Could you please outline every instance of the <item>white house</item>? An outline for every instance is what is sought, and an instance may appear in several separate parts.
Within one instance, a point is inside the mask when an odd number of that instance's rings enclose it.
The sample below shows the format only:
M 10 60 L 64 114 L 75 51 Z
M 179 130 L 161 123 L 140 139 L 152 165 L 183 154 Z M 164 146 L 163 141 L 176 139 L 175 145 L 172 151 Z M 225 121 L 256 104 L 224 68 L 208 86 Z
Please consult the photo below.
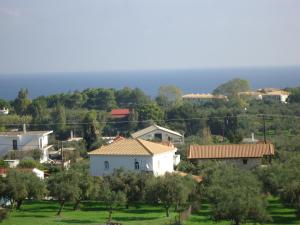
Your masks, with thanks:
M 289 92 L 282 90 L 274 88 L 263 88 L 255 91 L 241 92 L 238 93 L 239 96 L 246 96 L 253 99 L 260 100 L 274 101 L 277 102 L 287 103 L 287 100 L 290 94 Z
M 178 163 L 179 156 L 175 155 L 176 150 L 178 149 L 173 146 L 169 146 L 139 139 L 121 139 L 121 140 L 114 142 L 111 144 L 103 146 L 100 148 L 89 153 L 90 161 L 90 170 L 92 176 L 101 176 L 111 174 L 114 170 L 119 168 L 123 168 L 127 170 L 139 172 L 148 172 L 152 173 L 157 176 L 159 175 L 163 175 L 167 172 L 173 172 L 175 162 Z
M 16 131 L 4 132 L 0 132 L 0 156 L 2 156 L 6 154 L 10 151 L 22 151 L 38 149 L 42 151 L 42 156 L 40 160 L 42 162 L 44 162 L 48 160 L 48 149 L 52 147 L 51 145 L 48 145 L 48 135 L 54 132 L 52 131 L 26 131 L 26 129 L 23 130 L 25 131 Z
M 0 109 L 0 115 L 8 115 L 9 114 L 9 110 L 6 108 L 2 108 L 4 109 Z
M 183 144 L 184 142 L 184 136 L 181 134 L 175 131 L 156 125 L 153 125 L 146 128 L 136 132 L 130 135 L 134 138 L 137 138 L 145 140 L 165 141 L 169 141 L 175 144 Z

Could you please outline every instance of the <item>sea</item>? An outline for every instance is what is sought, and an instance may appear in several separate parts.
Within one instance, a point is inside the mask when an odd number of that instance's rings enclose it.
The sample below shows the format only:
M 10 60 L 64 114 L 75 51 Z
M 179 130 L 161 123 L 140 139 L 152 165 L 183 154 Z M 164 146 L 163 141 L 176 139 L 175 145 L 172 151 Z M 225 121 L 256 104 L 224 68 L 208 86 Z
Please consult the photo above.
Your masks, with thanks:
M 160 86 L 169 85 L 175 85 L 182 89 L 182 93 L 210 93 L 219 85 L 231 79 L 238 78 L 249 80 L 252 88 L 253 89 L 268 87 L 283 88 L 300 86 L 300 66 L 294 66 L 290 67 L 267 67 L 245 68 L 231 68 L 180 70 L 160 70 L 138 71 L 93 72 L 56 73 L 15 74 L 0 74 L 0 98 L 8 100 L 14 99 L 21 88 L 27 88 L 32 99 L 42 95 L 47 95 L 70 92 L 77 90 L 83 90 L 89 88 L 111 88 L 120 89 L 124 87 L 128 87 L 133 88 L 137 87 L 141 89 L 149 96 L 154 97 L 158 94 L 158 90 Z

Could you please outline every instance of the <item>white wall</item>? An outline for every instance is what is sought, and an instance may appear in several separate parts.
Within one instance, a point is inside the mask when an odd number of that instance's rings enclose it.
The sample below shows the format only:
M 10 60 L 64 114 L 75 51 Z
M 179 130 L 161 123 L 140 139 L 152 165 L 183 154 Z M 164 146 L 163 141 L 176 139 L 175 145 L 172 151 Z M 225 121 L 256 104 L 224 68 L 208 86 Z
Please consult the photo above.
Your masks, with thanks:
M 155 176 L 163 175 L 167 172 L 173 172 L 174 170 L 174 156 L 175 152 L 173 151 L 169 151 L 171 152 L 160 153 L 162 154 L 157 154 L 153 156 L 153 172 Z
M 183 143 L 183 137 L 181 137 L 177 135 L 163 131 L 159 129 L 158 129 L 156 130 L 155 130 L 139 137 L 138 138 L 145 140 L 154 140 L 156 132 L 157 133 L 162 134 L 162 140 L 164 141 L 168 141 L 170 136 L 171 140 L 171 142 L 176 144 L 177 143 Z
M 139 162 L 140 167 L 140 171 L 150 171 L 150 173 L 153 169 L 152 164 L 152 156 L 114 156 L 94 155 L 90 155 L 90 171 L 92 176 L 100 176 L 107 175 L 113 173 L 114 170 L 119 168 L 123 168 L 127 170 L 136 171 L 134 165 L 135 167 L 135 160 Z M 109 161 L 109 169 L 105 169 L 105 161 Z
M 174 150 L 166 153 L 157 154 L 153 156 L 114 156 L 94 155 L 90 155 L 90 172 L 92 176 L 101 176 L 111 174 L 116 169 L 120 168 L 124 168 L 125 170 L 136 171 L 136 172 L 141 171 L 153 172 L 153 174 L 157 176 L 159 175 L 163 175 L 167 172 L 173 172 L 174 170 L 173 160 L 174 154 Z M 139 170 L 135 170 L 135 161 L 139 161 L 140 168 Z M 109 161 L 109 169 L 105 169 L 105 161 Z
M 0 155 L 5 155 L 8 151 L 13 150 L 13 140 L 17 140 L 18 150 L 25 150 L 42 149 L 48 145 L 48 135 L 41 135 L 31 134 L 27 133 L 29 134 L 15 135 L 0 136 Z M 40 147 L 40 140 L 41 138 L 41 143 L 42 145 Z

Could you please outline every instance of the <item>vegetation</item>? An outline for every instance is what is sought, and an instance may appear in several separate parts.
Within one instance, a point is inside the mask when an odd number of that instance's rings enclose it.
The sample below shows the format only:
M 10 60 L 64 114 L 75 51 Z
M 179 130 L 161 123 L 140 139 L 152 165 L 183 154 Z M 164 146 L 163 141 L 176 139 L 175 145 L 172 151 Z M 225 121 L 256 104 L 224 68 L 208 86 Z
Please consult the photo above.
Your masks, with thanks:
M 0 105 L 10 108 L 10 115 L 0 115 L 0 130 L 21 129 L 24 122 L 29 130 L 54 130 L 55 136 L 52 141 L 56 150 L 61 147 L 56 141 L 67 139 L 71 130 L 85 140 L 78 142 L 63 142 L 64 147 L 74 147 L 74 153 L 64 155 L 65 160 L 71 160 L 71 169 L 63 170 L 54 164 L 39 164 L 40 152 L 35 150 L 31 152 L 21 153 L 17 151 L 10 152 L 6 157 L 12 159 L 21 159 L 17 170 L 9 170 L 6 177 L 0 178 L 0 193 L 3 200 L 8 200 L 12 205 L 2 205 L 7 209 L 12 210 L 10 219 L 4 220 L 4 224 L 30 224 L 99 223 L 112 220 L 129 222 L 125 224 L 138 224 L 142 221 L 149 224 L 164 224 L 175 218 L 173 216 L 191 204 L 196 211 L 185 224 L 205 224 L 213 223 L 210 218 L 223 224 L 265 223 L 284 224 L 299 224 L 300 210 L 300 174 L 299 170 L 300 160 L 300 115 L 299 88 L 286 89 L 292 92 L 287 104 L 268 101 L 263 102 L 252 99 L 241 99 L 237 92 L 250 90 L 249 81 L 234 79 L 216 88 L 214 94 L 224 94 L 229 97 L 229 101 L 213 101 L 200 105 L 184 102 L 179 88 L 172 86 L 161 87 L 156 98 L 152 99 L 139 89 L 124 88 L 120 90 L 97 88 L 29 99 L 27 90 L 22 88 L 14 101 L 0 100 Z M 149 174 L 138 174 L 118 169 L 114 174 L 100 178 L 90 177 L 87 159 L 87 152 L 106 144 L 101 137 L 121 135 L 128 137 L 131 133 L 154 123 L 156 123 L 184 134 L 185 144 L 177 146 L 182 160 L 177 169 L 191 174 L 205 176 L 202 184 L 196 184 L 190 176 L 184 177 L 169 174 L 162 177 L 154 177 Z M 190 144 L 213 144 L 240 143 L 244 137 L 250 137 L 251 133 L 255 133 L 257 139 L 262 140 L 264 136 L 276 145 L 276 155 L 270 166 L 244 171 L 212 161 L 202 165 L 192 164 L 186 160 L 186 150 Z M 34 167 L 47 170 L 50 176 L 47 180 L 40 180 L 34 174 L 21 172 Z M 115 108 L 130 108 L 130 116 L 123 118 L 110 118 L 110 111 Z M 35 201 L 44 197 L 51 197 L 53 201 Z M 7 168 L 7 164 L 2 159 L 0 168 Z M 269 206 L 265 197 L 270 195 L 269 200 Z M 36 217 L 31 217 L 34 210 Z M 7 215 L 5 210 L 3 218 Z M 55 212 L 60 218 L 54 216 Z

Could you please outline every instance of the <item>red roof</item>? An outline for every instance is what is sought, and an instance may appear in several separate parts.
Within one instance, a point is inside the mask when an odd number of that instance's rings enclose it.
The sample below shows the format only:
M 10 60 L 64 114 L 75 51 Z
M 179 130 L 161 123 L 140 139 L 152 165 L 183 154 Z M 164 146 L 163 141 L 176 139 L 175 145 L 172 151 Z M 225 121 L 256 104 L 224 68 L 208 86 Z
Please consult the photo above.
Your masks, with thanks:
M 188 154 L 188 159 L 212 159 L 237 158 L 260 158 L 266 155 L 274 155 L 274 145 L 272 144 L 232 144 L 230 145 L 191 145 Z
M 128 109 L 113 109 L 111 112 L 111 116 L 114 117 L 121 118 L 129 115 L 130 114 L 130 110 Z

